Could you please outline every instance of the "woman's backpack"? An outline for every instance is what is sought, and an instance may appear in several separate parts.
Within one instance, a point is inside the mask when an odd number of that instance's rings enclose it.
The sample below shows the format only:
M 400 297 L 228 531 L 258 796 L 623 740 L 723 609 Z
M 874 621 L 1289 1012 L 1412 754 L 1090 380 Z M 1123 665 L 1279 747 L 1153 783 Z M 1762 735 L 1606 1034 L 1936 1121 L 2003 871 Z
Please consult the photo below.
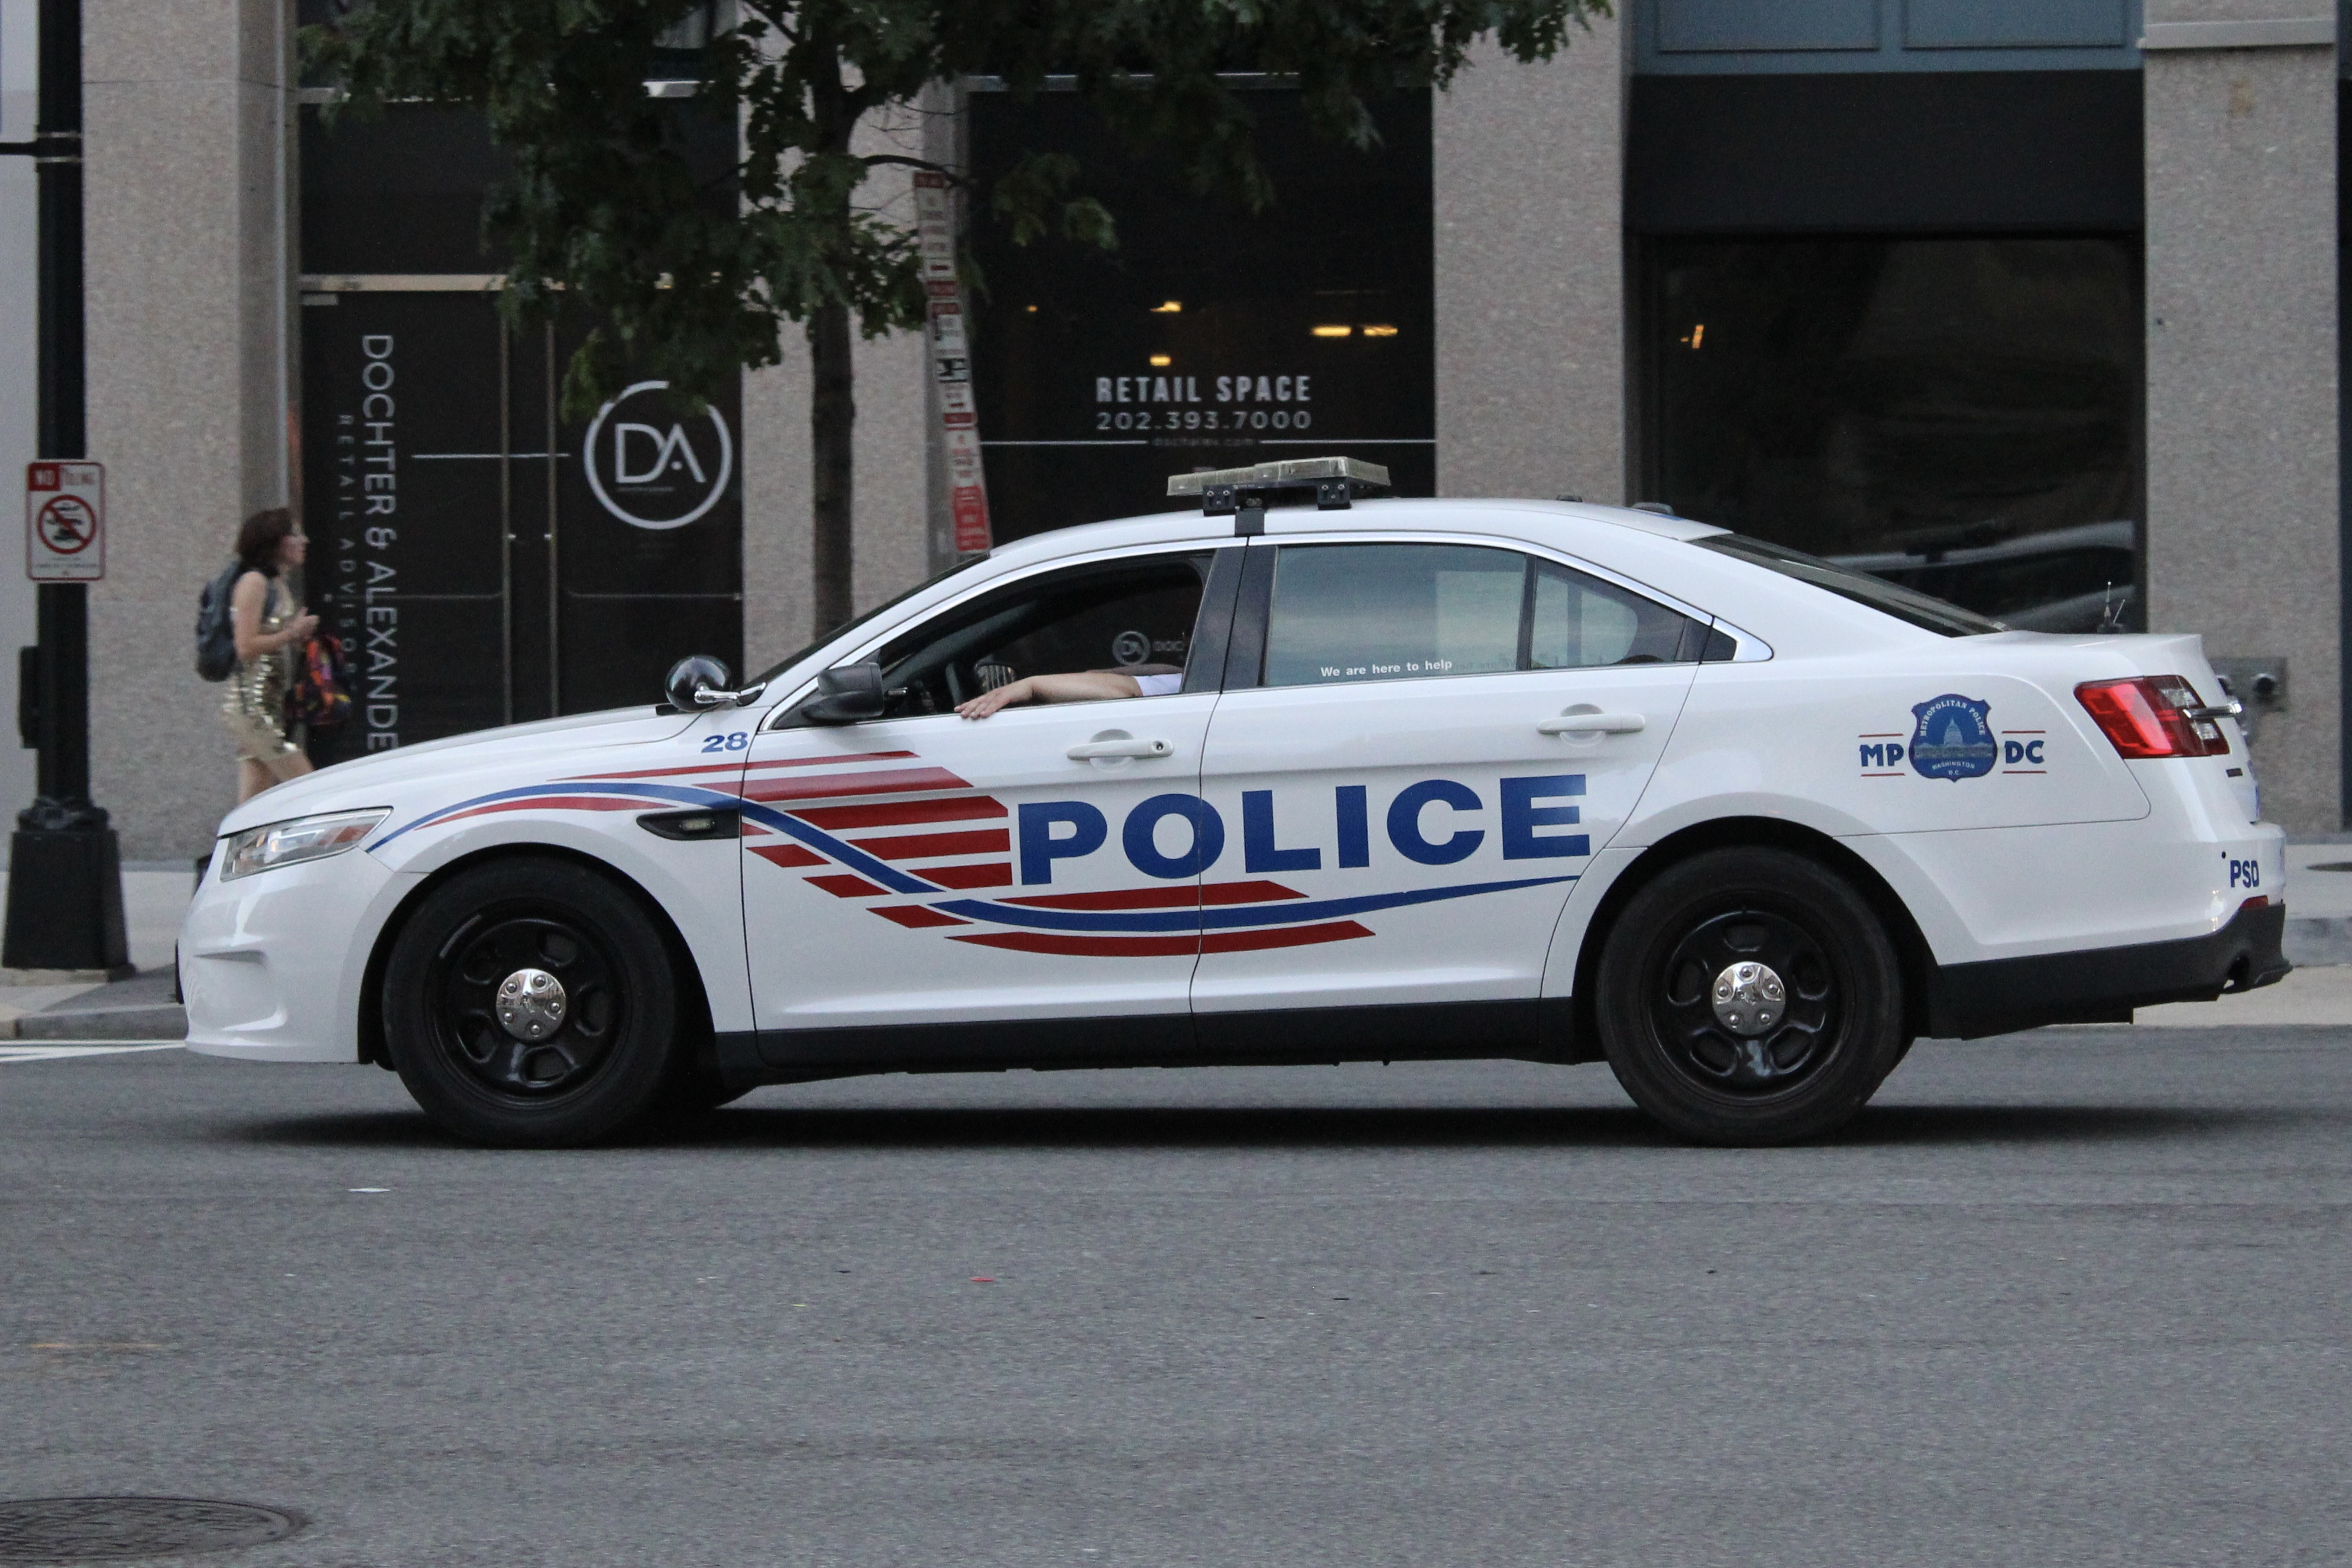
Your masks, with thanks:
M 315 632 L 302 648 L 287 691 L 286 710 L 289 721 L 314 729 L 332 729 L 347 721 L 352 706 L 350 692 L 350 667 L 343 642 L 333 634 L 321 630 Z
M 195 628 L 195 670 L 202 679 L 216 682 L 227 679 L 237 668 L 232 605 L 235 586 L 242 572 L 241 563 L 232 562 L 202 590 Z

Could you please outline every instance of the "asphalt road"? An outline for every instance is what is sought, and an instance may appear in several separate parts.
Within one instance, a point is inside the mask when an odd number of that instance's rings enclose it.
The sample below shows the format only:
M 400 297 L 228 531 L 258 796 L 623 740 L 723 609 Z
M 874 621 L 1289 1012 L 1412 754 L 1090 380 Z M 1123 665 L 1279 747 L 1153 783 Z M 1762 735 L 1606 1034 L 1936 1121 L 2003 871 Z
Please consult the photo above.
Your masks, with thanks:
M 550 1156 L 449 1147 L 374 1068 L 266 1068 L 164 1053 L 0 1065 L 0 1498 L 125 1491 L 234 1498 L 296 1508 L 313 1522 L 292 1541 L 197 1563 L 249 1565 L 1171 1565 L 1706 1564 L 2309 1564 L 2351 1560 L 2352 1029 L 2055 1031 L 1987 1044 L 1922 1046 L 1853 1131 L 1831 1145 L 1764 1152 L 1694 1152 L 1654 1136 L 1600 1069 L 1507 1065 L 878 1079 L 761 1092 L 679 1142 Z

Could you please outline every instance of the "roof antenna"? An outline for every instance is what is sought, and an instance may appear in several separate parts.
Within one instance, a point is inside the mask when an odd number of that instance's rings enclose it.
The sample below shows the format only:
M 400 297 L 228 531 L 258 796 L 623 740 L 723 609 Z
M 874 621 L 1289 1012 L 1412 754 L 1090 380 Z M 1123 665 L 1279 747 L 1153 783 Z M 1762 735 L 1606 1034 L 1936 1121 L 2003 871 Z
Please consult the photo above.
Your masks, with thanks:
M 2097 629 L 2098 634 L 2103 635 L 2122 631 L 2121 614 L 2123 606 L 2115 595 L 2115 584 L 2110 580 L 2104 588 L 2103 615 Z

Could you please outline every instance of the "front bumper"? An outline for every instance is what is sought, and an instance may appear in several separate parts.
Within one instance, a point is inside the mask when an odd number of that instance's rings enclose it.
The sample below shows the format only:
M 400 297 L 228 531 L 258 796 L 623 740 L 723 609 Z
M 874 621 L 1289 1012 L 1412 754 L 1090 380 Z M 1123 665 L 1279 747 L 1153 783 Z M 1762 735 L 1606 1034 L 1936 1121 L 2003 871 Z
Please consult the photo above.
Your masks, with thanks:
M 264 1061 L 353 1062 L 359 1059 L 356 1026 L 360 990 L 374 933 L 412 881 L 385 870 L 372 855 L 352 852 L 223 882 L 216 865 L 207 870 L 183 924 L 179 943 L 179 970 L 189 1021 L 189 1046 L 198 1053 Z
M 2223 994 L 2274 984 L 2291 971 L 2281 949 L 2287 913 L 2284 904 L 2242 908 L 2219 930 L 2202 937 L 1938 966 L 1930 974 L 1923 1034 L 1932 1037 L 1973 1038 L 2057 1023 L 2129 1023 L 2135 1007 L 2182 1001 L 2210 1001 Z

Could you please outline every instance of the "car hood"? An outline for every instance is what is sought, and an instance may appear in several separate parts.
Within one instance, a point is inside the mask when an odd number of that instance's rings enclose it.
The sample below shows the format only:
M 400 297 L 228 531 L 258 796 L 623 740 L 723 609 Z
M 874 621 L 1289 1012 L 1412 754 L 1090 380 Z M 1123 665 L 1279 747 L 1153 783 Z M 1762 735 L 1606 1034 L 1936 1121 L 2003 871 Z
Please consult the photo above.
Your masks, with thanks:
M 224 818 L 218 832 L 226 834 L 263 824 L 328 811 L 400 804 L 409 788 L 418 783 L 439 780 L 458 781 L 478 773 L 538 762 L 551 771 L 571 769 L 583 755 L 668 740 L 695 721 L 694 717 L 658 708 L 641 706 L 546 720 L 407 746 L 346 762 L 275 786 L 240 805 Z

